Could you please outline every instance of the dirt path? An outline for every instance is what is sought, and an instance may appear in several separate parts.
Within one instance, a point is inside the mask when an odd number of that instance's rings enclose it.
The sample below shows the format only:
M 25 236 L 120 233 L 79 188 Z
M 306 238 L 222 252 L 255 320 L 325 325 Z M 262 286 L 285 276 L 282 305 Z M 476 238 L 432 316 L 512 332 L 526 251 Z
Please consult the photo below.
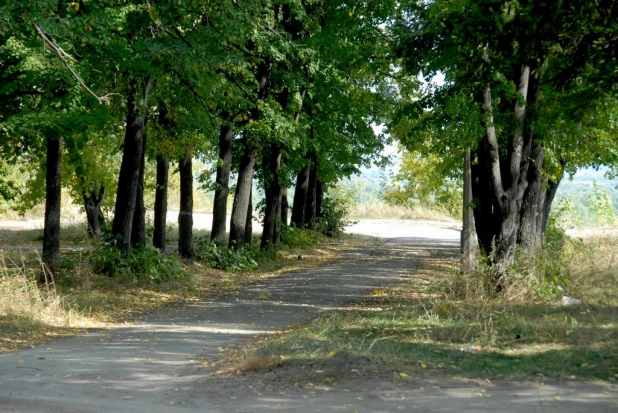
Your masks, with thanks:
M 148 412 L 257 412 L 277 410 L 286 411 L 399 411 L 404 410 L 457 412 L 488 411 L 616 411 L 617 390 L 603 386 L 553 387 L 500 385 L 492 391 L 493 397 L 477 397 L 479 386 L 459 383 L 446 384 L 405 382 L 405 386 L 367 380 L 338 385 L 338 391 L 318 386 L 313 389 L 295 388 L 283 383 L 275 388 L 264 387 L 258 395 L 257 387 L 238 389 L 232 382 L 209 377 L 210 370 L 202 362 L 215 358 L 221 349 L 256 335 L 284 329 L 287 325 L 308 320 L 327 309 L 337 308 L 377 287 L 400 282 L 399 275 L 410 267 L 417 256 L 454 256 L 457 252 L 459 233 L 445 224 L 386 222 L 370 222 L 356 231 L 385 236 L 384 242 L 350 252 L 342 259 L 323 268 L 293 272 L 283 277 L 270 280 L 231 297 L 189 303 L 182 307 L 149 315 L 138 323 L 91 331 L 87 335 L 49 344 L 45 347 L 0 355 L 0 412 Z

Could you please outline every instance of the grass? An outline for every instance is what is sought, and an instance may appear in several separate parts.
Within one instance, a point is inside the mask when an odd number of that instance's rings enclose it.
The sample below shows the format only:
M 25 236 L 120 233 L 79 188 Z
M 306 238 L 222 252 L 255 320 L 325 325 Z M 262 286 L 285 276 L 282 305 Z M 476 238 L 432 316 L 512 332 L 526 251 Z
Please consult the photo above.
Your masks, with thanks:
M 349 213 L 350 218 L 383 219 L 399 219 L 422 220 L 451 221 L 454 219 L 441 212 L 419 205 L 411 207 L 399 205 L 393 205 L 378 201 L 371 201 L 353 206 Z
M 66 299 L 57 293 L 54 287 L 40 289 L 35 280 L 39 273 L 33 268 L 23 266 L 19 267 L 7 265 L 4 256 L 0 253 L 2 268 L 2 275 L 0 275 L 0 351 L 17 349 L 22 346 L 36 342 L 43 342 L 54 336 L 63 336 L 69 334 L 69 328 L 75 328 L 84 327 L 80 314 L 74 309 L 67 305 Z
M 260 255 L 258 270 L 246 273 L 223 272 L 197 263 L 188 264 L 172 253 L 167 256 L 178 261 L 188 275 L 183 279 L 159 283 L 138 282 L 135 278 L 126 279 L 96 274 L 91 270 L 90 259 L 94 245 L 89 239 L 78 237 L 80 225 L 62 229 L 62 243 L 74 247 L 61 249 L 61 265 L 54 284 L 48 288 L 38 286 L 36 282 L 41 268 L 39 252 L 32 247 L 40 248 L 36 231 L 0 231 L 0 236 L 24 247 L 0 252 L 0 352 L 16 350 L 21 347 L 40 343 L 57 336 L 75 335 L 83 329 L 118 322 L 136 320 L 149 311 L 210 296 L 230 294 L 254 282 L 278 275 L 288 270 L 315 267 L 338 257 L 342 251 L 359 243 L 371 242 L 366 239 L 344 237 L 332 245 L 322 244 L 307 248 L 283 248 L 275 253 Z
M 265 360 L 266 369 L 275 369 L 280 365 L 291 371 L 304 371 L 305 380 L 338 377 L 395 377 L 400 380 L 415 378 L 499 379 L 544 381 L 576 379 L 618 381 L 618 285 L 617 266 L 618 238 L 605 238 L 567 243 L 563 255 L 568 265 L 562 266 L 562 275 L 567 282 L 565 290 L 553 295 L 539 294 L 539 281 L 535 279 L 533 271 L 516 275 L 507 293 L 497 297 L 487 297 L 483 270 L 465 275 L 459 274 L 457 260 L 442 258 L 436 254 L 416 263 L 417 268 L 409 274 L 410 282 L 393 288 L 373 291 L 366 299 L 345 311 L 328 312 L 307 326 L 291 326 L 288 332 L 275 336 L 265 337 L 231 351 L 221 362 L 220 371 L 246 371 L 246 360 Z M 581 306 L 565 306 L 560 303 L 561 293 L 584 301 Z M 520 267 L 538 271 L 538 265 L 547 265 L 544 258 Z M 247 363 L 258 371 L 260 363 Z

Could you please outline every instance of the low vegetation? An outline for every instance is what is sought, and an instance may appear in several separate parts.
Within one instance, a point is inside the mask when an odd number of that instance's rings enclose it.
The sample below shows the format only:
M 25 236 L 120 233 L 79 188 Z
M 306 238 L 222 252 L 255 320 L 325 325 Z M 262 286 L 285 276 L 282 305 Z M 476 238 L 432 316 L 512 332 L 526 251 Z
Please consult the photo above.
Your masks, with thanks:
M 176 253 L 164 254 L 151 247 L 131 250 L 124 256 L 115 248 L 88 239 L 83 229 L 76 225 L 63 230 L 63 244 L 72 246 L 63 249 L 61 262 L 54 278 L 46 271 L 48 283 L 42 286 L 36 283 L 44 266 L 34 244 L 40 236 L 40 230 L 11 231 L 0 232 L 0 237 L 16 247 L 1 252 L 0 273 L 0 352 L 13 350 L 24 346 L 42 342 L 59 335 L 72 335 L 84 328 L 99 327 L 111 322 L 128 321 L 136 319 L 146 312 L 172 304 L 214 295 L 229 294 L 249 283 L 277 275 L 286 270 L 313 267 L 338 257 L 341 251 L 365 240 L 341 236 L 333 243 L 316 230 L 288 228 L 283 231 L 283 243 L 278 249 L 260 252 L 258 239 L 244 249 L 234 250 L 224 246 L 216 246 L 210 242 L 208 234 L 200 231 L 196 239 L 196 261 L 192 264 L 180 258 Z
M 487 287 L 491 271 L 482 265 L 474 272 L 462 275 L 458 270 L 459 261 L 432 252 L 418 261 L 416 269 L 407 274 L 411 282 L 388 289 L 373 291 L 366 299 L 345 311 L 329 312 L 306 326 L 289 326 L 289 331 L 276 336 L 266 337 L 231 351 L 221 362 L 221 371 L 244 371 L 282 368 L 301 369 L 315 380 L 334 380 L 333 377 L 386 376 L 404 380 L 410 378 L 455 378 L 547 380 L 585 379 L 618 380 L 618 289 L 617 264 L 618 238 L 576 240 L 560 238 L 558 234 L 539 256 L 532 259 L 520 257 L 509 287 L 503 294 L 489 296 Z

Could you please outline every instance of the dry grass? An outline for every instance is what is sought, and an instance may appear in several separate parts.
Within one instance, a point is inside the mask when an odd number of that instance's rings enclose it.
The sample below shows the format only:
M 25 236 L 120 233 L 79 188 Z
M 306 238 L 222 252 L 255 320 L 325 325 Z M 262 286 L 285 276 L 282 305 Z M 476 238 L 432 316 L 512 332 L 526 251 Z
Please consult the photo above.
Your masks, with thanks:
M 398 205 L 392 205 L 379 201 L 372 201 L 358 205 L 351 209 L 349 216 L 353 218 L 382 219 L 398 219 L 421 220 L 447 221 L 451 221 L 454 219 L 441 212 L 420 206 L 409 207 Z
M 227 365 L 215 372 L 215 375 L 219 375 L 236 374 L 256 372 L 271 370 L 275 368 L 282 367 L 283 363 L 282 358 L 256 355 L 252 355 L 245 358 L 241 357 L 239 358 L 237 363 Z
M 36 280 L 40 272 L 41 264 L 36 251 L 31 249 L 4 252 L 0 251 L 0 352 L 11 351 L 24 346 L 36 344 L 58 335 L 75 335 L 82 328 L 98 326 L 106 324 L 140 319 L 145 313 L 171 305 L 181 305 L 187 301 L 198 300 L 208 297 L 230 294 L 255 282 L 280 275 L 290 270 L 314 267 L 338 258 L 343 251 L 360 243 L 372 242 L 367 238 L 346 237 L 330 245 L 323 244 L 313 248 L 301 250 L 282 250 L 260 264 L 258 270 L 248 273 L 236 273 L 217 270 L 198 264 L 183 264 L 185 270 L 190 276 L 185 279 L 159 283 L 138 283 L 135 279 L 125 280 L 93 273 L 89 263 L 88 249 L 63 250 L 61 268 L 56 284 L 48 288 L 37 285 Z M 29 231 L 26 235 L 15 232 L 18 238 L 30 239 Z
M 73 309 L 64 296 L 58 294 L 55 284 L 41 290 L 37 284 L 38 272 L 23 266 L 19 267 L 13 264 L 10 270 L 6 264 L 2 255 L 2 264 L 0 279 L 0 352 L 13 350 L 21 346 L 44 341 L 54 336 L 70 334 L 69 330 L 89 325 L 80 313 Z
M 244 359 L 255 357 L 278 358 L 293 371 L 355 372 L 349 378 L 364 376 L 391 377 L 404 373 L 405 377 L 434 378 L 444 377 L 539 380 L 556 379 L 599 379 L 618 381 L 618 282 L 616 257 L 618 239 L 596 239 L 567 243 L 563 252 L 564 263 L 559 267 L 566 286 L 551 293 L 547 286 L 552 279 L 538 281 L 542 270 L 555 269 L 546 255 L 519 268 L 524 272 L 514 274 L 506 294 L 489 297 L 486 285 L 487 274 L 481 270 L 468 274 L 459 274 L 457 260 L 445 258 L 436 252 L 415 261 L 415 267 L 408 275 L 411 282 L 385 291 L 373 291 L 364 302 L 356 304 L 348 310 L 327 313 L 310 324 L 278 336 L 263 338 L 228 354 L 222 364 L 241 365 Z M 583 303 L 577 306 L 564 306 L 561 301 L 562 294 L 581 299 Z

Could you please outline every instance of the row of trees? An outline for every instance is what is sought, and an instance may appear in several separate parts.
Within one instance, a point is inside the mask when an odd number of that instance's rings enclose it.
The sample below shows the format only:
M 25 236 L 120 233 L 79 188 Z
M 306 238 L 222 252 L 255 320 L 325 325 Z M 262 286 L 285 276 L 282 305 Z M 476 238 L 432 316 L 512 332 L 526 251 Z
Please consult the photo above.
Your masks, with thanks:
M 264 250 L 280 243 L 281 222 L 287 223 L 287 188 L 296 185 L 291 221 L 296 226 L 312 225 L 319 214 L 327 183 L 349 175 L 378 155 L 383 145 L 383 137 L 375 137 L 370 125 L 384 122 L 394 94 L 392 85 L 377 73 L 390 71 L 381 26 L 392 9 L 369 4 L 352 5 L 336 1 L 131 1 L 45 1 L 5 3 L 0 12 L 0 76 L 1 82 L 0 125 L 4 161 L 32 164 L 28 197 L 33 203 L 45 196 L 46 204 L 43 258 L 53 270 L 58 260 L 61 186 L 69 186 L 75 199 L 85 204 L 91 234 L 100 237 L 104 197 L 116 188 L 111 236 L 122 253 L 146 245 L 144 192 L 155 189 L 153 245 L 165 251 L 167 196 L 170 163 L 176 166 L 180 176 L 179 253 L 190 260 L 193 256 L 192 213 L 194 177 L 192 159 L 215 160 L 212 241 L 242 249 L 251 230 L 251 188 L 255 177 L 266 194 L 261 245 Z M 229 238 L 225 238 L 231 172 L 237 173 Z M 148 188 L 143 177 L 156 163 L 156 188 Z M 5 180 L 3 194 L 10 196 L 11 183 Z M 208 172 L 199 180 L 209 183 Z
M 244 245 L 251 216 L 251 184 L 255 177 L 265 191 L 263 249 L 279 243 L 281 221 L 287 223 L 286 188 L 296 185 L 291 221 L 298 226 L 314 223 L 327 184 L 355 171 L 380 151 L 385 136 L 376 137 L 369 125 L 386 123 L 388 132 L 421 157 L 437 160 L 446 176 L 461 179 L 463 154 L 471 152 L 472 207 L 480 246 L 496 270 L 496 286 L 502 285 L 519 247 L 531 251 L 539 247 L 557 186 L 564 174 L 584 165 L 615 164 L 618 7 L 612 0 L 537 1 L 529 0 L 371 0 L 364 2 L 312 0 L 156 1 L 43 1 L 6 3 L 1 10 L 0 37 L 0 126 L 5 163 L 23 159 L 46 164 L 46 225 L 44 254 L 51 266 L 57 256 L 61 158 L 74 194 L 85 203 L 93 235 L 98 233 L 98 213 L 106 187 L 117 186 L 112 233 L 121 252 L 145 245 L 144 175 L 156 161 L 155 247 L 165 249 L 166 192 L 170 163 L 177 165 L 180 178 L 179 252 L 192 258 L 192 158 L 216 160 L 212 241 L 239 249 Z M 229 238 L 224 230 L 231 173 L 237 173 Z M 444 85 L 422 86 L 419 75 L 429 80 L 439 73 L 445 77 Z M 110 178 L 109 165 L 121 156 L 117 180 Z M 0 181 L 0 194 L 11 195 L 11 182 Z

